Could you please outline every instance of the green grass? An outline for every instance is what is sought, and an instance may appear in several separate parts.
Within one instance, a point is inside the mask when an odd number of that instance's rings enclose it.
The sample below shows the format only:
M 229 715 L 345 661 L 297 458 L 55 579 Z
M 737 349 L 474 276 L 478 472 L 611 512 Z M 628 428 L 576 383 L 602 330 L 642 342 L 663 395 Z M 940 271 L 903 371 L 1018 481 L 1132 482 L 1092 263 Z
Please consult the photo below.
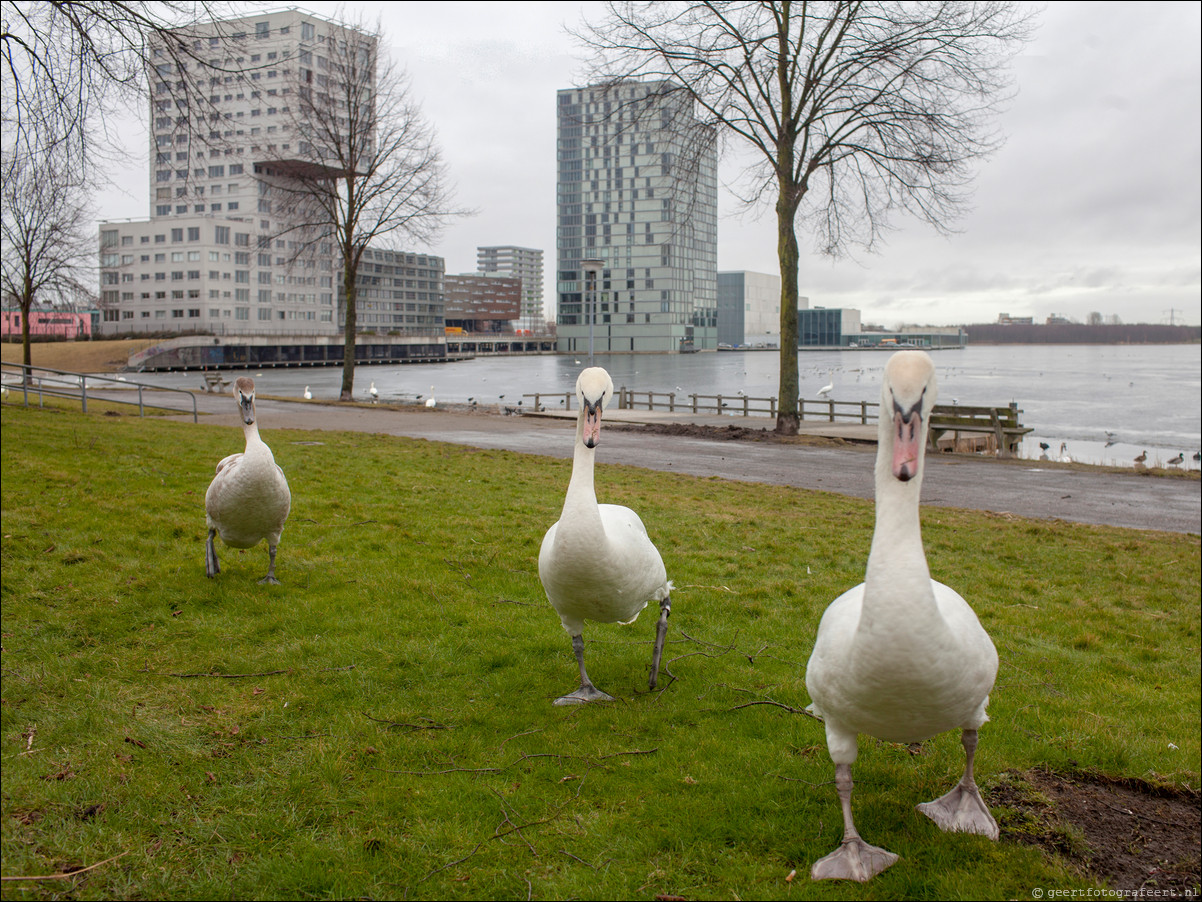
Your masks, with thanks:
M 3 407 L 3 572 L 2 838 L 4 875 L 46 875 L 123 856 L 72 880 L 4 884 L 4 897 L 155 898 L 654 898 L 1030 898 L 1031 888 L 1092 886 L 1029 846 L 941 833 L 912 807 L 949 789 L 964 766 L 957 734 L 926 742 L 922 754 L 862 737 L 855 771 L 857 824 L 867 839 L 903 857 L 868 886 L 811 884 L 808 867 L 837 844 L 842 824 L 820 723 L 758 700 L 805 707 L 804 670 L 821 610 L 842 591 L 861 581 L 872 530 L 872 504 L 835 495 L 599 465 L 598 496 L 639 510 L 676 581 L 664 692 L 645 692 L 655 613 L 628 627 L 591 625 L 585 630 L 590 677 L 619 702 L 564 710 L 550 701 L 576 685 L 571 647 L 537 580 L 538 543 L 560 509 L 571 463 L 366 434 L 264 431 L 293 488 L 293 509 L 278 552 L 279 587 L 259 586 L 267 551 L 218 548 L 223 573 L 205 579 L 203 497 L 215 462 L 242 444 L 232 428 Z M 923 529 L 932 574 L 969 598 L 998 647 L 1002 663 L 976 762 L 981 784 L 1038 765 L 1199 786 L 1199 538 L 928 508 Z

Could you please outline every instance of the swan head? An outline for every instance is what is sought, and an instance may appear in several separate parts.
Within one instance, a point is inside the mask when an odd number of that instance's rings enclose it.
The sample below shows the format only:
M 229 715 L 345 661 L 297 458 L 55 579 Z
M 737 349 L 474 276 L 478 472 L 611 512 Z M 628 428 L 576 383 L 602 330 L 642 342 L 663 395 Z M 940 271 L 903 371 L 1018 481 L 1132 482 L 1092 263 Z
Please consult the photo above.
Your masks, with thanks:
M 255 421 L 255 385 L 253 379 L 246 377 L 239 377 L 235 382 L 233 392 L 234 396 L 238 403 L 241 416 L 245 425 L 252 425 Z
M 903 351 L 892 355 L 885 368 L 880 414 L 880 461 L 888 452 L 888 463 L 892 476 L 900 482 L 908 482 L 921 474 L 924 446 L 929 423 L 929 416 L 937 397 L 935 368 L 928 354 L 922 351 Z
M 580 421 L 582 425 L 584 442 L 587 448 L 594 448 L 599 438 L 601 415 L 613 393 L 613 382 L 607 371 L 600 367 L 585 368 L 578 378 L 576 385 L 576 393 L 580 409 Z

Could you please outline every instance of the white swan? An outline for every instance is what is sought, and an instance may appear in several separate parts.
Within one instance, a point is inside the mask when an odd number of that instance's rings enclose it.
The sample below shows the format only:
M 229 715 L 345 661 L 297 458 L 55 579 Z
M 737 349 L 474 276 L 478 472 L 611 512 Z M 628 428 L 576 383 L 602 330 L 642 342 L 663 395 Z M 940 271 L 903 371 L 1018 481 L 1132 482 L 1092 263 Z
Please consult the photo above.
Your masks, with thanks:
M 844 835 L 840 848 L 813 864 L 812 877 L 866 881 L 898 860 L 896 855 L 862 841 L 851 817 L 852 765 L 857 755 L 857 734 L 862 732 L 887 741 L 911 743 L 959 726 L 967 758 L 963 779 L 948 795 L 917 807 L 944 830 L 978 833 L 996 839 L 999 831 L 972 778 L 978 728 L 987 720 L 985 708 L 999 668 L 996 650 L 971 608 L 955 591 L 930 578 L 920 533 L 919 502 L 929 415 L 936 398 L 934 367 L 925 351 L 895 353 L 885 368 L 875 474 L 877 518 L 864 582 L 837 598 L 824 613 L 806 673 L 807 688 L 813 700 L 812 711 L 823 718 L 844 818 Z
M 308 385 L 306 385 L 303 395 L 304 399 L 311 400 L 313 396 Z
M 433 395 L 434 386 L 432 385 L 430 386 L 431 392 L 431 396 L 425 402 L 425 407 L 430 408 L 436 407 L 436 401 Z
M 1067 443 L 1062 442 L 1057 460 L 1060 462 L 1072 462 L 1072 459 L 1067 450 Z
M 635 620 L 651 599 L 661 603 L 649 687 L 655 689 L 670 610 L 671 585 L 660 555 L 637 514 L 624 506 L 597 503 L 594 487 L 594 461 L 602 414 L 613 392 L 613 382 L 604 368 L 593 367 L 583 370 L 575 386 L 579 408 L 572 473 L 560 519 L 547 531 L 539 553 L 539 575 L 546 593 L 571 638 L 580 673 L 581 687 L 555 701 L 558 706 L 613 698 L 595 687 L 584 669 L 583 621 L 629 624 Z
M 378 396 L 378 391 L 375 384 L 373 379 L 370 384 L 369 389 L 369 394 L 373 403 L 377 402 Z
M 245 452 L 229 455 L 217 464 L 216 474 L 206 493 L 205 502 L 208 530 L 206 550 L 206 576 L 215 577 L 220 571 L 213 538 L 218 534 L 227 546 L 241 549 L 250 548 L 266 538 L 269 552 L 269 570 L 260 583 L 279 584 L 274 572 L 277 545 L 290 509 L 290 493 L 286 478 L 274 459 L 272 452 L 259 436 L 255 410 L 255 386 L 252 378 L 240 377 L 235 382 L 233 393 L 240 410 L 246 442 Z
M 832 392 L 834 387 L 833 380 L 833 372 L 829 375 L 830 381 L 824 386 L 818 390 L 818 397 L 823 398 L 827 397 Z

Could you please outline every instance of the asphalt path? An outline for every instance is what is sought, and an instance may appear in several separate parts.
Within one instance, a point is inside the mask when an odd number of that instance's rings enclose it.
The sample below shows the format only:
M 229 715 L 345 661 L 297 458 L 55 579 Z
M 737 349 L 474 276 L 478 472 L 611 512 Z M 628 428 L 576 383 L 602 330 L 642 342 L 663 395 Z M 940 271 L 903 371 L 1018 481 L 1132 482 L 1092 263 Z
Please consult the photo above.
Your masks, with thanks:
M 1026 461 L 1005 462 L 964 455 L 928 455 L 923 487 L 923 504 L 994 512 L 1003 515 L 1196 534 L 1202 531 L 1202 481 Z M 790 486 L 871 499 L 875 448 L 873 444 L 820 445 L 687 437 L 661 434 L 633 425 L 620 425 L 615 414 L 603 430 L 597 453 L 598 464 L 614 463 L 701 476 Z M 570 459 L 574 441 L 574 421 L 531 416 L 418 408 L 407 410 L 258 399 L 260 427 L 268 434 L 277 429 L 361 431 Z M 235 406 L 228 395 L 197 396 L 205 421 L 238 425 Z

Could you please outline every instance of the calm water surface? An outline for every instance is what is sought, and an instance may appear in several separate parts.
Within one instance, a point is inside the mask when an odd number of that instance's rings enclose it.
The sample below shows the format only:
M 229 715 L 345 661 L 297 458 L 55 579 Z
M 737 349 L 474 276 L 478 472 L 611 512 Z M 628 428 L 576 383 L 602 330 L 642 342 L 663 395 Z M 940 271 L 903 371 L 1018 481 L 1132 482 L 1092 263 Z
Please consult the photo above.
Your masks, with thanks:
M 1015 402 L 1022 411 L 1020 422 L 1035 429 L 1023 442 L 1023 456 L 1039 458 L 1041 441 L 1050 445 L 1053 460 L 1064 442 L 1071 458 L 1085 462 L 1127 465 L 1146 449 L 1149 465 L 1164 462 L 1184 451 L 1187 466 L 1198 468 L 1191 456 L 1202 447 L 1202 345 L 1043 345 L 971 346 L 934 352 L 941 404 L 1000 405 Z M 558 356 L 485 358 L 441 364 L 362 366 L 356 368 L 355 395 L 366 399 L 369 386 L 374 380 L 381 401 L 435 397 L 438 401 L 516 406 L 523 394 L 571 391 L 588 356 Z M 737 395 L 766 398 L 777 394 L 778 355 L 774 350 L 673 355 L 597 355 L 596 363 L 609 369 L 616 385 L 639 391 Z M 820 388 L 833 381 L 832 398 L 841 401 L 878 401 L 886 352 L 851 351 L 843 352 L 805 352 L 800 355 L 800 396 L 815 399 Z M 334 368 L 251 370 L 264 394 L 301 397 L 307 385 L 315 398 L 336 399 L 341 385 L 341 369 Z M 144 381 L 186 388 L 199 387 L 199 373 L 142 375 Z

